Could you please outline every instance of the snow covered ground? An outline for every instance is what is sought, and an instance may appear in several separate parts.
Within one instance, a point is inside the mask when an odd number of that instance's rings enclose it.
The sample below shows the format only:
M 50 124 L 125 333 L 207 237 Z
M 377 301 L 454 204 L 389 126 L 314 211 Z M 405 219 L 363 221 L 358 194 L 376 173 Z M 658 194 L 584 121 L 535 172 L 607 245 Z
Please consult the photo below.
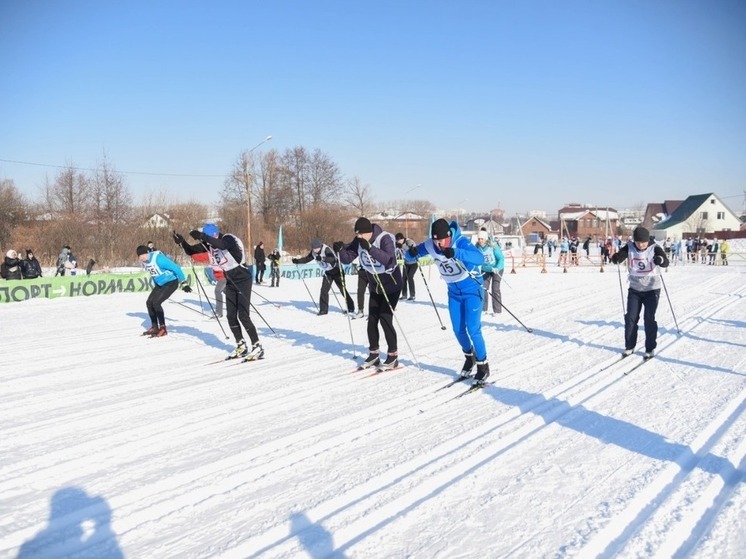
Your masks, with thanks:
M 520 270 L 503 284 L 504 303 L 533 333 L 506 314 L 483 318 L 495 386 L 457 400 L 462 385 L 435 392 L 453 378 L 464 360 L 449 328 L 444 332 L 419 275 L 416 302 L 403 302 L 397 311 L 402 369 L 372 377 L 351 371 L 366 352 L 365 320 L 348 322 L 332 297 L 331 314 L 319 318 L 302 282 L 285 280 L 280 288 L 256 287 L 253 302 L 274 331 L 254 315 L 267 354 L 263 362 L 210 364 L 232 349 L 215 322 L 200 315 L 198 295 L 178 292 L 166 306 L 170 335 L 163 339 L 144 339 L 139 335 L 147 324 L 143 293 L 10 303 L 1 307 L 3 364 L 0 368 L 0 557 L 273 558 L 697 557 L 736 558 L 746 555 L 746 267 L 672 266 L 664 278 L 681 332 L 680 336 L 664 293 L 660 301 L 658 357 L 626 376 L 622 374 L 641 360 L 640 354 L 614 364 L 623 343 L 622 294 L 616 269 Z M 444 284 L 433 273 L 428 283 L 443 323 L 448 323 Z M 306 282 L 315 299 L 320 280 Z

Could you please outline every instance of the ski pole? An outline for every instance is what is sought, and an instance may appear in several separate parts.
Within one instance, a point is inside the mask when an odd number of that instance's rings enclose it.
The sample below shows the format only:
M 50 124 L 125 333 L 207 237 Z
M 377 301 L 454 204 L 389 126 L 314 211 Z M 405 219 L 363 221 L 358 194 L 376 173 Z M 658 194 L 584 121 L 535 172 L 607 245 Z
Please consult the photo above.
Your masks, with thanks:
M 278 304 L 270 300 L 264 296 L 257 292 L 253 292 L 253 293 L 261 298 L 268 303 L 272 304 L 273 305 L 277 308 L 281 308 L 281 305 Z
M 213 316 L 217 321 L 218 324 L 226 339 L 230 339 L 226 332 L 209 298 L 204 287 L 199 279 L 195 273 L 195 280 L 198 286 L 204 294 L 207 302 L 212 312 Z
M 659 274 L 661 279 L 662 284 L 668 301 L 677 330 L 678 334 L 681 335 L 681 331 L 680 331 L 676 317 L 666 285 L 662 275 Z
M 495 302 L 496 302 L 522 326 L 525 328 L 528 333 L 533 333 L 533 329 L 526 326 L 521 320 L 517 318 L 515 314 L 510 311 L 503 303 L 494 296 L 491 292 L 490 294 Z M 476 282 L 479 286 L 478 280 L 468 272 L 460 261 L 454 259 L 457 265 L 460 269 L 468 274 L 470 278 Z
M 627 315 L 626 314 L 626 311 L 624 297 L 623 287 L 622 285 L 621 272 L 619 263 L 617 263 L 618 277 L 619 281 L 620 291 L 621 300 L 623 311 L 623 316 Z
M 173 300 L 169 298 L 168 301 L 172 303 L 177 304 L 191 311 L 199 314 L 204 317 L 207 316 L 204 312 L 193 308 L 181 302 Z
M 441 330 L 446 330 L 446 326 L 444 325 L 442 321 L 430 290 L 426 279 L 424 273 L 423 273 L 418 260 L 418 270 L 419 270 L 427 291 L 437 317 L 439 321 L 441 326 Z
M 296 265 L 296 269 L 298 272 L 299 276 L 302 281 L 305 288 L 317 311 L 318 313 L 319 308 L 308 287 L 303 276 L 300 271 L 300 270 L 297 263 Z
M 404 338 L 417 367 L 417 368 L 421 370 L 421 366 L 403 329 L 398 319 L 397 314 L 393 308 L 388 297 L 388 295 L 384 289 L 378 273 L 376 272 L 374 267 L 371 266 L 372 272 L 380 290 L 383 294 L 395 321 Z M 371 258 L 369 252 L 368 254 L 369 261 Z M 363 249 L 367 254 L 367 250 Z
M 337 267 L 340 273 L 340 276 L 342 288 L 342 293 L 346 305 L 349 295 L 346 286 L 344 271 L 341 265 L 341 262 L 339 258 L 339 253 L 336 253 Z M 349 310 L 346 314 L 347 316 L 348 326 L 350 334 L 352 347 L 353 347 L 353 359 L 357 359 L 354 339 L 350 313 Z

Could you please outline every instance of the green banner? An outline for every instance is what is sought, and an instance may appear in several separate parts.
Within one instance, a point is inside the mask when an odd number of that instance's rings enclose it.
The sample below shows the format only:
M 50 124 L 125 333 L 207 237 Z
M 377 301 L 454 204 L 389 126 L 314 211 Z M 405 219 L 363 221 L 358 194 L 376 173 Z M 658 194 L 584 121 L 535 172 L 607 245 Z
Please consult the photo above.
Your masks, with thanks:
M 36 298 L 45 298 L 50 299 L 64 297 L 88 296 L 128 292 L 144 292 L 153 289 L 152 278 L 145 271 L 137 273 L 125 274 L 101 274 L 70 276 L 44 277 L 33 279 L 0 281 L 0 303 L 18 302 Z M 324 270 L 314 262 L 303 265 L 280 265 L 281 278 L 292 280 L 318 278 L 323 276 Z M 357 274 L 357 267 L 344 264 L 343 269 L 346 275 Z M 195 282 L 191 270 L 184 269 L 189 284 L 193 286 Z M 204 268 L 199 267 L 194 269 L 201 276 L 200 281 L 205 283 Z M 431 263 L 429 258 L 420 260 L 420 265 L 427 265 Z M 269 278 L 268 271 L 265 280 Z
M 0 282 L 0 303 L 17 302 L 35 298 L 46 298 L 50 299 L 64 297 L 88 296 L 126 292 L 139 292 L 150 291 L 153 287 L 152 279 L 146 272 L 132 274 L 96 274 L 89 276 L 62 276 L 54 277 L 4 281 Z M 194 284 L 191 272 L 185 270 L 189 284 Z

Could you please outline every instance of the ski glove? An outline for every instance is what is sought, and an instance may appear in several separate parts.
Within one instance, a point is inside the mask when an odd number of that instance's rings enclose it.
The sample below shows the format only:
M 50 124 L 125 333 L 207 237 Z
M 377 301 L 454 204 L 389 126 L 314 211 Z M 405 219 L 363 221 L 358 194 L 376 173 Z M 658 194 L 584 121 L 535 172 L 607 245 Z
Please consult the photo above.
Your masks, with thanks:
M 613 254 L 611 258 L 611 262 L 614 264 L 618 264 L 619 263 L 618 259 L 617 254 Z
M 660 255 L 655 255 L 653 259 L 654 264 L 661 266 L 663 265 L 664 261 L 663 257 Z
M 197 230 L 191 230 L 189 234 L 191 238 L 193 238 L 195 240 L 202 240 L 202 232 L 201 232 Z
M 291 261 L 292 263 L 297 265 L 299 263 L 297 258 L 292 258 Z
M 408 253 L 411 257 L 416 257 L 418 256 L 418 252 L 417 248 L 414 245 L 409 248 Z
M 359 243 L 359 246 L 364 250 L 369 250 L 371 246 L 370 242 L 367 239 L 361 238 L 358 239 Z
M 448 247 L 441 250 L 442 254 L 447 258 L 453 258 L 454 256 L 454 250 L 452 247 Z
M 184 242 L 184 238 L 178 232 L 177 234 L 174 230 L 173 235 L 173 237 L 175 244 L 180 245 Z
M 186 293 L 191 293 L 192 291 L 191 286 L 190 288 L 189 284 L 185 281 L 181 283 L 181 289 Z
M 342 241 L 338 241 L 333 244 L 333 248 L 334 252 L 339 252 L 344 248 L 344 244 Z

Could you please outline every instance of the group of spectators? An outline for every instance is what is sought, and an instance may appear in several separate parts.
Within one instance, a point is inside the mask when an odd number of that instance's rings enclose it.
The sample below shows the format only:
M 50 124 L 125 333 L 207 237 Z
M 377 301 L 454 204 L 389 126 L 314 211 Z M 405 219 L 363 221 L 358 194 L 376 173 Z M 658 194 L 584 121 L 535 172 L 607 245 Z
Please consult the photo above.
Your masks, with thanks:
M 42 271 L 40 263 L 35 257 L 32 249 L 25 249 L 26 257 L 22 259 L 16 250 L 11 249 L 7 251 L 3 261 L 0 265 L 0 278 L 7 280 L 32 279 L 42 276 Z
M 33 249 L 29 248 L 25 250 L 25 258 L 17 251 L 13 249 L 8 250 L 0 267 L 0 278 L 7 280 L 12 280 L 31 279 L 42 277 L 43 273 L 39 260 L 35 257 Z M 59 275 L 64 276 L 66 273 L 74 275 L 77 268 L 77 262 L 70 246 L 66 244 L 61 250 L 56 262 L 56 269 L 55 276 Z

